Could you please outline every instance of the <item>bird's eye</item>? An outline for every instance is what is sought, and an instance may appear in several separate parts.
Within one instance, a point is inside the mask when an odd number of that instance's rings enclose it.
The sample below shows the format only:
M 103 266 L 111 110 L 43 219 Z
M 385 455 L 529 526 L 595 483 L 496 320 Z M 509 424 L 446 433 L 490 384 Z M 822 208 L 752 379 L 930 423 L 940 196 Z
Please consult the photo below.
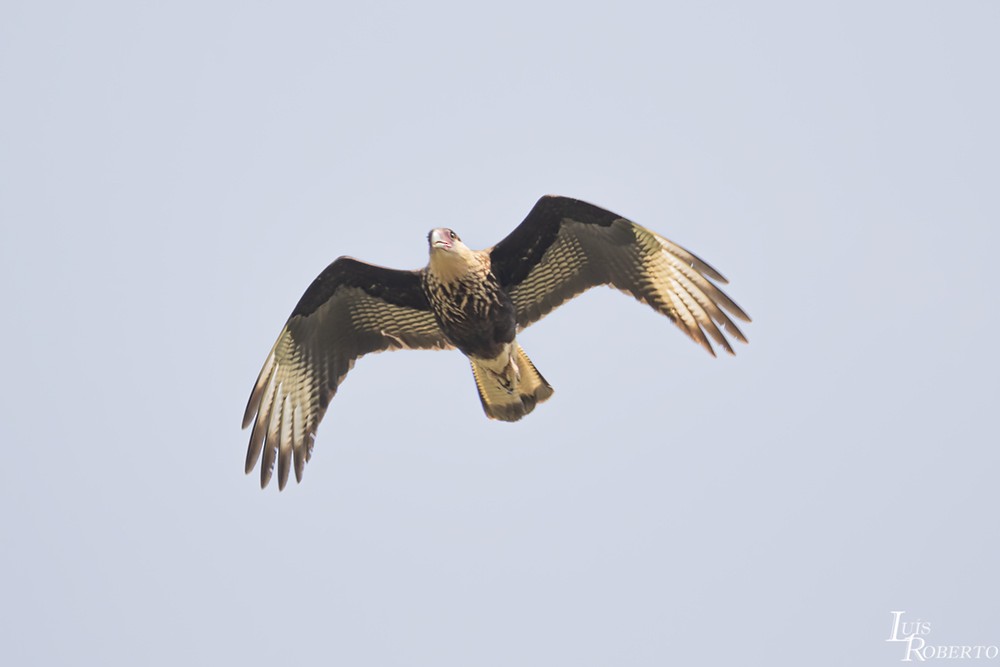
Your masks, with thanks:
M 449 230 L 450 237 L 451 239 L 455 239 L 459 238 L 457 236 L 454 232 Z

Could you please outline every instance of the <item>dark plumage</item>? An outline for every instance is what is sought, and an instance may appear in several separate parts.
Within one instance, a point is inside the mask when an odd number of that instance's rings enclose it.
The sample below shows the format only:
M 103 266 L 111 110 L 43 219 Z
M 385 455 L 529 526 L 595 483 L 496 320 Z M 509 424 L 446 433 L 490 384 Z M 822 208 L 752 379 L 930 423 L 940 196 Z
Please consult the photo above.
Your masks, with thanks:
M 266 487 L 277 460 L 279 488 L 284 488 L 293 462 L 297 481 L 310 457 L 318 424 L 341 382 L 356 360 L 367 353 L 396 349 L 445 349 L 455 347 L 469 357 L 484 411 L 491 418 L 515 422 L 552 395 L 552 389 L 516 342 L 516 333 L 591 286 L 609 285 L 627 293 L 665 315 L 714 356 L 712 342 L 733 354 L 727 335 L 744 343 L 746 339 L 729 316 L 746 321 L 751 319 L 712 282 L 727 282 L 712 266 L 659 235 L 606 210 L 578 200 L 544 196 L 512 233 L 492 248 L 473 252 L 449 229 L 433 229 L 428 236 L 430 262 L 420 271 L 403 271 L 374 266 L 346 257 L 338 258 L 316 278 L 299 301 L 266 360 L 247 405 L 242 426 L 253 426 L 246 462 L 248 474 L 262 455 L 261 485 Z

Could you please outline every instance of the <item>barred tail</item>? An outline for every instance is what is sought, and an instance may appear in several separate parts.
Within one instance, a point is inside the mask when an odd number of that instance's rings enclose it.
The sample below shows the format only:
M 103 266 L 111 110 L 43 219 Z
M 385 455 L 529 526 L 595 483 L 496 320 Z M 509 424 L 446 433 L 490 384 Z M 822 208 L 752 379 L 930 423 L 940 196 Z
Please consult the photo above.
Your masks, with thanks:
M 483 361 L 472 359 L 471 364 L 476 384 L 485 413 L 489 418 L 510 422 L 517 421 L 532 411 L 536 405 L 552 396 L 554 390 L 537 370 L 520 346 L 515 343 L 517 371 L 508 366 L 499 372 L 492 369 Z

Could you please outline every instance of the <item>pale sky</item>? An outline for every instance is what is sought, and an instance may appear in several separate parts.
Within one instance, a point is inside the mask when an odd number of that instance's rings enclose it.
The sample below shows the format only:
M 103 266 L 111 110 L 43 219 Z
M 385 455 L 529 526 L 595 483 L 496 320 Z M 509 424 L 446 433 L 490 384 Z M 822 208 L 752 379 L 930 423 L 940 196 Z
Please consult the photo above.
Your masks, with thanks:
M 523 3 L 6 2 L 0 6 L 0 288 L 5 306 L 3 407 L 7 464 L 0 471 L 0 642 L 10 665 L 350 665 L 354 666 L 891 665 L 903 659 L 903 644 L 888 642 L 894 610 L 929 623 L 928 645 L 1000 645 L 997 407 L 1000 364 L 993 256 L 1000 241 L 999 6 L 996 2 Z M 726 290 L 754 319 L 735 357 L 710 358 L 664 318 L 615 291 L 597 289 L 569 303 L 518 337 L 556 395 L 517 425 L 486 420 L 465 359 L 457 352 L 397 352 L 362 358 L 330 406 L 302 484 L 264 490 L 242 471 L 248 434 L 239 428 L 245 401 L 274 337 L 309 282 L 339 254 L 402 269 L 423 266 L 429 228 L 451 226 L 474 248 L 498 242 L 547 192 L 584 199 L 622 214 L 701 255 L 731 280 Z

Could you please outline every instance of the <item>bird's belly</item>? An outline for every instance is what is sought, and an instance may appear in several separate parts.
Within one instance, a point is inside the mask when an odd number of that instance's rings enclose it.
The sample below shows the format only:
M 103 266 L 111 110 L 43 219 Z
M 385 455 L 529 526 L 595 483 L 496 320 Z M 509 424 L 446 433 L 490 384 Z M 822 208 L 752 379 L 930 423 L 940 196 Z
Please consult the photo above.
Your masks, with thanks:
M 510 336 L 505 335 L 507 327 L 487 319 L 479 320 L 458 319 L 440 322 L 442 329 L 451 342 L 461 351 L 468 356 L 478 359 L 493 359 L 499 357 L 508 347 L 513 340 L 513 330 Z
M 481 303 L 473 307 L 456 307 L 454 302 L 449 303 L 439 310 L 435 309 L 437 320 L 443 332 L 458 349 L 468 356 L 479 359 L 491 359 L 499 357 L 514 339 L 516 324 L 512 307 L 506 307 L 502 300 L 484 308 Z
M 489 281 L 472 281 L 445 286 L 431 282 L 428 286 L 427 295 L 436 319 L 443 332 L 454 346 L 468 356 L 477 359 L 493 359 L 499 357 L 513 340 L 516 330 L 516 317 L 510 297 Z

